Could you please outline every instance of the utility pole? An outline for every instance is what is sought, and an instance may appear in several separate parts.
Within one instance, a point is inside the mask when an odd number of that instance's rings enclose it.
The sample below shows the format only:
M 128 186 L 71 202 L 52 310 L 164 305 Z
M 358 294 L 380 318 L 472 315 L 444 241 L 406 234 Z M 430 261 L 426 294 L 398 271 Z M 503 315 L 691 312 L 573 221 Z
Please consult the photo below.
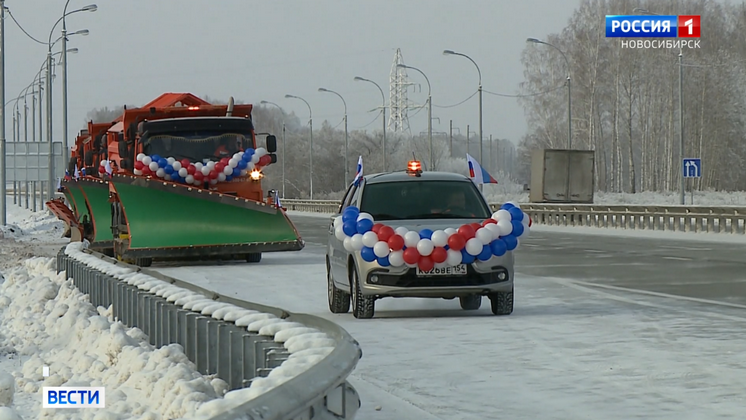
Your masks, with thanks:
M 6 131 L 5 122 L 6 118 L 5 93 L 5 51 L 4 28 L 5 11 L 4 0 L 0 0 L 0 168 L 0 186 L 2 186 L 2 194 L 0 194 L 0 220 L 3 226 L 7 225 L 6 178 L 7 171 L 6 166 Z
M 453 122 L 451 119 L 449 122 L 449 144 L 450 156 L 453 157 Z
M 470 152 L 470 127 L 467 123 L 466 146 L 467 144 L 467 154 L 471 153 Z
M 679 111 L 680 133 L 680 162 L 682 166 L 680 170 L 680 201 L 681 205 L 685 205 L 685 180 L 683 170 L 683 159 L 685 158 L 684 151 L 684 129 L 683 106 L 683 52 L 681 48 L 678 56 L 679 72 Z

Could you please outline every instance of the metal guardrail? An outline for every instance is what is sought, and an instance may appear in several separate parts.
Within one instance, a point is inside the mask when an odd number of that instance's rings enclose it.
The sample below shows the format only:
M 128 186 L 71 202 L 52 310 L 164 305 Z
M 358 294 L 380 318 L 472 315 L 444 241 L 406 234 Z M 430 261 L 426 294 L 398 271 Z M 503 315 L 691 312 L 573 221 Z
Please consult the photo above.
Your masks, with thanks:
M 581 226 L 586 227 L 643 230 L 740 234 L 746 234 L 746 207 L 670 206 L 602 205 L 520 203 L 521 209 L 531 217 L 533 223 L 551 226 Z M 290 210 L 333 214 L 339 209 L 339 200 L 306 200 L 284 199 L 282 203 L 284 207 Z M 489 204 L 493 210 L 497 210 L 501 204 Z
M 180 344 L 188 357 L 203 375 L 215 374 L 227 382 L 232 390 L 249 387 L 254 380 L 266 377 L 290 357 L 290 352 L 282 343 L 274 341 L 274 334 L 268 335 L 237 324 L 237 320 L 227 320 L 217 316 L 217 310 L 181 302 L 172 295 L 166 299 L 161 291 L 149 291 L 98 270 L 66 254 L 64 246 L 57 255 L 57 272 L 64 271 L 82 293 L 88 294 L 93 305 L 112 308 L 114 317 L 128 326 L 140 328 L 148 337 L 150 344 L 158 347 L 174 343 Z M 362 352 L 357 342 L 343 329 L 330 321 L 310 315 L 289 313 L 281 309 L 252 303 L 221 295 L 161 274 L 157 272 L 126 264 L 86 248 L 85 253 L 134 274 L 140 273 L 190 292 L 200 294 L 217 304 L 222 303 L 274 317 L 325 333 L 336 345 L 331 352 L 304 372 L 248 401 L 235 404 L 210 420 L 246 419 L 250 420 L 353 419 L 360 406 L 360 400 L 356 391 L 346 380 L 362 356 Z

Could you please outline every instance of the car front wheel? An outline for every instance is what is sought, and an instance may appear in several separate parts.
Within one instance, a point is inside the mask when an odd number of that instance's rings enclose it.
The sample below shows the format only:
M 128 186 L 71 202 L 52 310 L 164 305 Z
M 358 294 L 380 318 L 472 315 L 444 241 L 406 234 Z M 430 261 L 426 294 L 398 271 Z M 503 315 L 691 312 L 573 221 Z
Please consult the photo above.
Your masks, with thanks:
M 353 317 L 360 319 L 368 319 L 373 318 L 375 310 L 375 298 L 364 296 L 362 293 L 357 270 L 353 265 L 350 275 L 351 279 L 352 303 Z
M 328 300 L 329 308 L 332 313 L 348 313 L 350 306 L 350 295 L 344 291 L 337 288 L 334 283 L 331 273 L 331 269 L 327 261 L 327 272 L 328 294 Z
M 513 289 L 509 292 L 498 292 L 490 294 L 489 298 L 491 302 L 491 310 L 494 315 L 510 315 L 513 311 Z

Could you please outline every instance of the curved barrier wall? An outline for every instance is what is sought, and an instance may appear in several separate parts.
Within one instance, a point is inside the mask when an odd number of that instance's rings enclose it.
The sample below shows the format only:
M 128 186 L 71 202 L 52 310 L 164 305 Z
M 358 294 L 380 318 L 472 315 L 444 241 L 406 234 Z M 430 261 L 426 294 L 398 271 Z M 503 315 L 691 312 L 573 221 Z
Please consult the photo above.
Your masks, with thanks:
M 746 234 L 746 207 L 671 206 L 607 205 L 554 204 L 520 203 L 521 209 L 531 217 L 533 223 L 558 226 L 579 226 L 604 228 L 650 230 L 667 231 L 700 232 L 736 234 Z M 334 214 L 338 211 L 340 201 L 332 200 L 305 200 L 283 199 L 282 204 L 289 210 Z M 502 204 L 490 204 L 494 212 Z
M 213 420 L 250 419 L 274 420 L 297 419 L 353 419 L 360 405 L 360 400 L 355 390 L 346 380 L 362 355 L 359 345 L 344 329 L 322 318 L 303 314 L 291 314 L 281 309 L 247 302 L 218 294 L 137 266 L 132 266 L 84 248 L 83 243 L 70 243 L 57 254 L 57 272 L 65 271 L 80 291 L 89 295 L 92 305 L 107 307 L 112 306 L 113 316 L 127 326 L 140 328 L 148 337 L 151 344 L 157 347 L 178 342 L 202 374 L 216 374 L 230 385 L 232 397 L 210 401 L 209 415 L 198 417 Z

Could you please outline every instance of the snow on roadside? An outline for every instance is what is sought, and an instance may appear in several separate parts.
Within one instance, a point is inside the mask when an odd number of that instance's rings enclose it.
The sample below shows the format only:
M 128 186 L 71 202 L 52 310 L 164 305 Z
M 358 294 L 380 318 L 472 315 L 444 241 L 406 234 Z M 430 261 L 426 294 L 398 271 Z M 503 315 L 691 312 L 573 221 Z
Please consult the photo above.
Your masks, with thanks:
M 12 196 L 6 196 L 7 210 L 7 226 L 0 226 L 0 238 L 11 238 L 22 241 L 29 240 L 41 240 L 61 237 L 64 232 L 64 223 L 58 219 L 51 212 L 45 208 L 40 211 L 34 212 L 12 203 Z
M 594 204 L 609 205 L 680 205 L 680 196 L 678 191 L 664 192 L 652 192 L 648 191 L 639 193 L 612 193 L 596 191 L 594 195 Z M 741 191 L 731 192 L 698 191 L 694 192 L 694 206 L 746 206 L 746 192 Z M 521 191 L 507 191 L 495 190 L 496 186 L 485 186 L 484 194 L 489 203 L 500 203 L 510 201 L 529 203 L 529 193 Z M 688 192 L 685 201 L 687 205 L 691 205 L 691 196 Z

